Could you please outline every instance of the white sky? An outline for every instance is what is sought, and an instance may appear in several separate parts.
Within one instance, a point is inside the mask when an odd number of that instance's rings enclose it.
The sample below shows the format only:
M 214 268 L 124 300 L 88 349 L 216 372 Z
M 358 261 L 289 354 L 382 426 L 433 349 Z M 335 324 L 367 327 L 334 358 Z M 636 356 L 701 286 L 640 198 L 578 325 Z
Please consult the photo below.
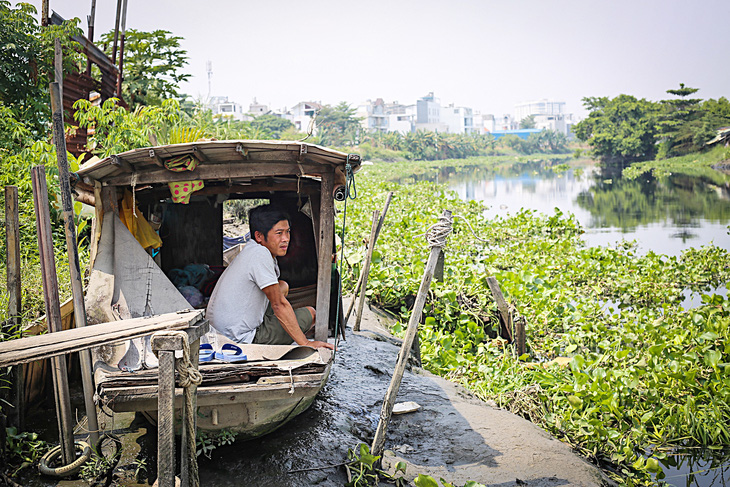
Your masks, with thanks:
M 128 0 L 127 28 L 148 31 L 163 29 L 183 38 L 182 47 L 188 51 L 190 80 L 181 90 L 197 99 L 208 95 L 206 61 L 213 62 L 212 95 L 222 95 L 247 107 L 254 97 L 273 108 L 289 107 L 300 101 L 318 101 L 332 105 L 344 100 L 352 105 L 377 97 L 410 105 L 432 90 L 443 106 L 452 103 L 495 115 L 514 112 L 515 103 L 544 98 L 567 102 L 567 110 L 584 116 L 581 100 L 584 96 L 614 96 L 624 93 L 653 100 L 667 98 L 665 91 L 682 83 L 701 89 L 696 96 L 708 98 L 730 97 L 730 65 L 727 61 L 727 49 L 730 44 L 730 0 L 370 0 L 366 1 L 336 0 Z M 79 17 L 84 31 L 92 0 L 50 0 L 50 8 L 65 18 Z M 97 36 L 114 28 L 116 0 L 97 0 L 95 32 Z M 40 0 L 30 1 L 40 10 Z

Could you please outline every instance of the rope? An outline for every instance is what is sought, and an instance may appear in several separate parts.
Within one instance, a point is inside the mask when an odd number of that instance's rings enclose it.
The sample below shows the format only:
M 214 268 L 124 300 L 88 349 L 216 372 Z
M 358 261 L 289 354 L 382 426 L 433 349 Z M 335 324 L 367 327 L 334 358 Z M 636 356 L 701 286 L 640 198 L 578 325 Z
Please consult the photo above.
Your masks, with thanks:
M 346 231 L 347 203 L 349 199 L 355 200 L 357 197 L 357 190 L 355 184 L 354 173 L 348 157 L 348 160 L 345 166 L 346 180 L 342 230 L 341 235 L 341 254 L 339 262 L 338 279 L 338 299 L 336 299 L 336 313 L 335 334 L 336 344 L 339 342 L 340 308 L 342 289 L 342 268 L 344 260 L 345 235 Z M 337 346 L 335 346 L 334 353 L 336 356 Z
M 430 227 L 429 228 L 426 233 L 426 238 L 430 248 L 438 247 L 440 248 L 444 248 L 446 244 L 446 239 L 453 229 L 452 227 L 453 221 L 451 217 L 441 216 L 438 222 Z
M 464 220 L 469 228 L 473 236 L 478 240 L 483 242 L 488 243 L 488 241 L 477 236 L 469 222 L 469 220 L 465 217 L 461 215 L 456 214 L 452 216 L 455 218 L 460 218 Z
M 199 487 L 199 477 L 196 450 L 195 411 L 193 405 L 193 400 L 192 387 L 200 385 L 202 381 L 202 375 L 190 359 L 190 347 L 188 341 L 188 334 L 184 331 L 178 330 L 172 331 L 158 332 L 158 336 L 160 335 L 174 337 L 180 337 L 183 347 L 183 358 L 175 360 L 175 365 L 178 376 L 178 380 L 180 387 L 184 388 L 184 409 L 186 421 L 185 425 L 189 467 L 189 480 L 192 487 Z

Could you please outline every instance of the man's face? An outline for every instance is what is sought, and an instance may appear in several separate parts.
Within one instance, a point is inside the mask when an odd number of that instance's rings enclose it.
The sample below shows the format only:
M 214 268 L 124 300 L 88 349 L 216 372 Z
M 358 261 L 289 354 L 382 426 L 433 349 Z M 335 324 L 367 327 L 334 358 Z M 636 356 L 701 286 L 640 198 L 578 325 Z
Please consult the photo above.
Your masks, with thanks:
M 274 257 L 279 257 L 284 256 L 287 252 L 290 239 L 290 226 L 288 220 L 281 220 L 273 226 L 264 239 L 261 232 L 256 232 L 256 241 L 267 248 Z

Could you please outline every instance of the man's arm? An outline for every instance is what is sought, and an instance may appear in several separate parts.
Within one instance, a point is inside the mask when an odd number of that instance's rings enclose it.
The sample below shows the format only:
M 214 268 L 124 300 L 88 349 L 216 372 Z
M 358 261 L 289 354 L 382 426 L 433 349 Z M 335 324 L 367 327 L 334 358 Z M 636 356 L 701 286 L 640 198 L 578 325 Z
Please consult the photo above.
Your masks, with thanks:
M 270 302 L 275 315 L 278 319 L 285 330 L 298 345 L 309 346 L 316 348 L 323 348 L 334 349 L 333 345 L 326 342 L 318 341 L 309 341 L 299 327 L 294 311 L 291 305 L 284 295 L 278 283 L 266 287 L 262 289 Z

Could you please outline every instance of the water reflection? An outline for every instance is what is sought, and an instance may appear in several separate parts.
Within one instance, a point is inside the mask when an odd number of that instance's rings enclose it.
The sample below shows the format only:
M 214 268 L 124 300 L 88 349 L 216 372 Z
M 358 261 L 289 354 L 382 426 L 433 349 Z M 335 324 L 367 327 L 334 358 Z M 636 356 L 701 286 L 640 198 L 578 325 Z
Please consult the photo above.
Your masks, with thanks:
M 462 198 L 484 201 L 489 207 L 488 216 L 505 216 L 525 208 L 551 215 L 556 207 L 565 213 L 573 213 L 586 230 L 584 238 L 589 246 L 609 245 L 621 240 L 637 240 L 641 250 L 677 256 L 682 250 L 711 243 L 726 248 L 730 246 L 727 226 L 730 221 L 730 176 L 708 168 L 704 172 L 692 175 L 676 174 L 659 179 L 647 173 L 636 180 L 622 179 L 620 170 L 603 168 L 589 161 L 553 166 L 536 160 L 532 163 L 498 167 L 493 169 L 474 168 L 458 171 L 443 167 L 436 178 L 445 183 Z

